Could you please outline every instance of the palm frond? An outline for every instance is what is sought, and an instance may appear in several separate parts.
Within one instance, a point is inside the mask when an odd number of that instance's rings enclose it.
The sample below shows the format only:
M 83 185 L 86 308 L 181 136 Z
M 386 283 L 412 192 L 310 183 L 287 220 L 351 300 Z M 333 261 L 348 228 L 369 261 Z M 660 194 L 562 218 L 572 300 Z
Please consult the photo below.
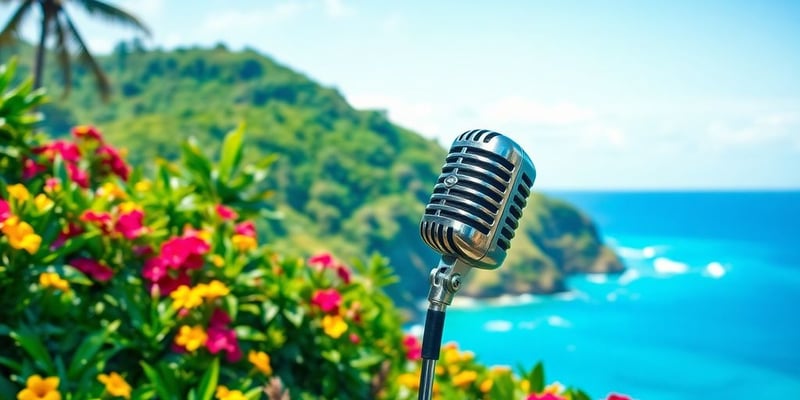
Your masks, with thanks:
M 53 20 L 54 24 L 56 39 L 56 46 L 55 51 L 59 66 L 62 72 L 64 89 L 63 96 L 65 98 L 70 94 L 72 83 L 72 74 L 69 49 L 68 44 L 66 39 L 69 34 L 58 17 Z
M 0 45 L 6 45 L 13 44 L 17 39 L 19 26 L 32 8 L 34 0 L 26 0 L 20 5 L 4 27 L 0 34 Z M 9 1 L 4 1 L 2 2 L 6 3 Z
M 110 98 L 111 88 L 110 82 L 95 58 L 91 54 L 88 49 L 80 34 L 72 22 L 65 10 L 63 10 L 64 21 L 70 31 L 72 39 L 74 40 L 78 48 L 78 56 L 79 60 L 86 64 L 95 76 L 97 87 L 103 100 L 106 101 Z
M 119 8 L 113 6 L 102 1 L 94 0 L 74 0 L 74 2 L 80 4 L 90 15 L 97 15 L 105 18 L 112 22 L 122 25 L 126 25 L 137 29 L 149 36 L 151 35 L 150 31 L 138 18 Z

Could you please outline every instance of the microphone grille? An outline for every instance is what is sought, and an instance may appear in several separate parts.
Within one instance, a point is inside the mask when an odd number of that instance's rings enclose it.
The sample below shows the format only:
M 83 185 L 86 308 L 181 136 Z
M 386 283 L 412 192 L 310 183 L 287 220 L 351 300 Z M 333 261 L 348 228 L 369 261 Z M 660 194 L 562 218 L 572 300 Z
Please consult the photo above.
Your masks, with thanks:
M 451 147 L 420 224 L 420 233 L 424 241 L 436 251 L 470 260 L 482 268 L 496 268 L 503 259 L 517 228 L 535 177 L 535 171 L 532 164 L 519 146 L 505 136 L 493 131 L 483 129 L 466 131 L 458 136 Z

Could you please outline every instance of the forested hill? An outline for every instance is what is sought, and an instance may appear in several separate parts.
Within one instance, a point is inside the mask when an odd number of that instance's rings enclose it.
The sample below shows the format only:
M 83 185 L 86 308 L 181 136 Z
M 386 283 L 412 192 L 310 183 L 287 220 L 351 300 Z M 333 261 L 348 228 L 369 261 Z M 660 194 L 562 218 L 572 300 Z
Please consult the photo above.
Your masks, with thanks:
M 428 288 L 427 273 L 438 262 L 438 255 L 424 245 L 418 236 L 418 222 L 447 152 L 437 143 L 389 122 L 382 111 L 353 109 L 335 89 L 325 87 L 253 50 L 231 51 L 222 46 L 211 49 L 145 50 L 122 44 L 109 56 L 99 59 L 115 88 L 110 102 L 104 105 L 95 91 L 94 79 L 86 70 L 74 69 L 72 94 L 65 100 L 60 98 L 62 87 L 58 71 L 51 65 L 44 80 L 54 101 L 43 109 L 47 119 L 43 130 L 55 136 L 65 135 L 74 124 L 93 124 L 100 128 L 110 141 L 128 150 L 128 160 L 147 169 L 155 158 L 176 158 L 179 154 L 179 142 L 191 136 L 212 154 L 224 134 L 243 121 L 246 125 L 246 156 L 251 161 L 277 154 L 269 181 L 276 207 L 282 219 L 263 219 L 269 236 L 262 239 L 284 252 L 302 254 L 330 250 L 344 259 L 376 252 L 388 256 L 401 279 L 394 292 L 395 297 L 403 291 L 422 297 Z M 534 193 L 503 268 L 490 274 L 476 274 L 466 292 L 476 296 L 556 290 L 563 288 L 562 276 L 566 273 L 581 271 L 617 271 L 623 269 L 617 257 L 601 243 L 593 222 L 570 205 Z M 33 59 L 21 53 L 22 63 Z

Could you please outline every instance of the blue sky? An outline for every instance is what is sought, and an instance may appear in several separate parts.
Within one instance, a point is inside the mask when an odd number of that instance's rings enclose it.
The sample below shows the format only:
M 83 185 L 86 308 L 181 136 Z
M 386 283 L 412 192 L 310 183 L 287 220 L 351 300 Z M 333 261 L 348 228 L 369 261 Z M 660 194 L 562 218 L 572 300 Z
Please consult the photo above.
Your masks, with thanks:
M 114 2 L 142 18 L 153 29 L 151 44 L 166 47 L 227 43 L 231 48 L 252 47 L 328 86 L 336 87 L 357 108 L 385 108 L 394 122 L 440 140 L 446 147 L 459 132 L 478 127 L 494 129 L 514 138 L 528 151 L 537 167 L 539 189 L 705 189 L 800 188 L 800 2 L 756 1 L 420 1 L 388 2 L 344 0 L 209 1 L 131 0 Z M 80 28 L 95 51 L 108 51 L 119 38 L 130 38 L 132 32 L 89 21 L 74 10 Z M 0 19 L 7 20 L 10 8 L 0 7 Z

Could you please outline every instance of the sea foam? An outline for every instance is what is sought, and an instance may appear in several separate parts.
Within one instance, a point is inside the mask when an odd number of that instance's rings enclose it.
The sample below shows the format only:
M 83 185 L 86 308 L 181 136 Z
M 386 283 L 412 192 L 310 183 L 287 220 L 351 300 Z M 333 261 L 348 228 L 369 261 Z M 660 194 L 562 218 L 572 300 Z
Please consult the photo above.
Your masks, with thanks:
M 688 264 L 672 260 L 665 257 L 657 257 L 653 262 L 653 266 L 656 272 L 660 274 L 682 274 L 688 272 L 689 268 Z

